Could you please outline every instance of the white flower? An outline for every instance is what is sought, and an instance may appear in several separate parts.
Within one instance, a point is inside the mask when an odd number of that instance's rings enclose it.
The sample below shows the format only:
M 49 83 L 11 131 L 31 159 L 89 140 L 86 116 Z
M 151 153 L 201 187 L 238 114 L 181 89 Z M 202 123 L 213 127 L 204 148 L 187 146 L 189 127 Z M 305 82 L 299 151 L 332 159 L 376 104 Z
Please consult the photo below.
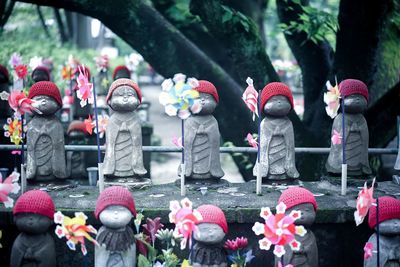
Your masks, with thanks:
M 8 92 L 4 91 L 3 90 L 0 94 L 0 99 L 3 100 L 8 100 L 9 94 Z
M 62 224 L 63 222 L 64 216 L 61 211 L 57 211 L 54 215 L 54 222 L 57 224 Z
M 257 235 L 263 234 L 264 232 L 264 224 L 258 223 L 260 222 L 255 222 L 254 226 L 252 228 L 253 232 Z

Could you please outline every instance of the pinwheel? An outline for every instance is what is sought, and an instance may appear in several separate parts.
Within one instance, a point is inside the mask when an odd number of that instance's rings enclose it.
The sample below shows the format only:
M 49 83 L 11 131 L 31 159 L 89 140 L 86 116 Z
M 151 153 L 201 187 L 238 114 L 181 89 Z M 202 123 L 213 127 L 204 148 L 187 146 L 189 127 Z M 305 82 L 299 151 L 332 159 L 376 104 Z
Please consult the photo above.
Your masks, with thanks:
M 249 76 L 246 80 L 246 82 L 248 85 L 242 96 L 243 101 L 245 102 L 247 106 L 253 114 L 252 119 L 253 117 L 253 122 L 255 119 L 255 115 L 259 116 L 258 111 L 258 93 L 255 89 L 253 85 L 253 81 Z
M 171 201 L 170 206 L 169 221 L 175 224 L 174 235 L 183 237 L 180 244 L 182 250 L 186 248 L 189 239 L 189 247 L 191 247 L 191 239 L 193 231 L 196 229 L 196 224 L 202 220 L 202 216 L 197 210 L 192 208 L 192 202 L 188 198 L 184 198 L 180 203 L 177 201 Z
M 0 202 L 3 203 L 6 208 L 12 208 L 14 204 L 14 200 L 8 196 L 10 193 L 15 194 L 19 193 L 20 187 L 18 183 L 18 182 L 20 174 L 18 172 L 14 172 L 3 181 L 1 173 L 0 176 Z
M 370 259 L 373 255 L 373 246 L 374 248 L 373 243 L 369 242 L 366 242 L 365 246 L 364 247 L 364 259 L 366 260 Z
M 329 80 L 328 82 L 327 80 L 326 85 L 328 92 L 324 93 L 324 101 L 326 104 L 326 111 L 328 115 L 329 116 L 333 119 L 338 114 L 338 110 L 340 106 L 340 98 L 341 98 L 337 83 L 334 87 L 330 84 Z
M 85 128 L 88 134 L 89 133 L 91 135 L 93 131 L 93 129 L 95 126 L 93 121 L 90 115 L 88 115 L 88 118 L 84 120 Z
M 181 148 L 183 147 L 182 142 L 182 137 L 178 137 L 174 136 L 172 139 L 172 143 L 176 146 L 180 148 Z
M 81 252 L 85 255 L 87 254 L 87 250 L 85 244 L 85 238 L 91 242 L 96 245 L 98 245 L 97 241 L 89 234 L 97 234 L 97 230 L 91 225 L 86 225 L 87 216 L 81 212 L 76 212 L 74 218 L 71 218 L 62 214 L 59 210 L 58 212 L 54 214 L 54 223 L 58 224 L 55 230 L 56 235 L 60 239 L 64 237 L 67 239 L 67 243 L 68 247 L 72 250 L 76 250 L 76 245 L 79 244 L 81 245 Z
M 109 116 L 105 114 L 103 114 L 98 116 L 98 126 L 99 130 L 97 132 L 97 128 L 95 126 L 95 122 L 93 122 L 94 132 L 99 135 L 100 138 L 103 138 L 106 131 L 106 130 L 108 123 L 109 120 Z
M 367 187 L 367 183 L 365 181 L 364 187 L 360 191 L 358 194 L 356 205 L 356 209 L 357 209 L 354 213 L 354 218 L 357 226 L 361 224 L 367 215 L 370 208 L 375 202 L 376 204 L 376 199 L 373 198 L 373 193 L 375 181 L 375 179 L 374 179 L 370 188 Z
M 284 245 L 289 245 L 293 251 L 298 251 L 301 245 L 300 242 L 295 239 L 295 235 L 304 236 L 306 233 L 306 229 L 302 226 L 297 226 L 293 223 L 301 217 L 301 212 L 294 210 L 288 215 L 285 215 L 286 205 L 282 202 L 276 206 L 277 213 L 274 215 L 269 208 L 262 208 L 260 215 L 265 220 L 265 224 L 257 222 L 254 225 L 252 229 L 256 235 L 264 234 L 264 238 L 259 241 L 259 247 L 263 250 L 270 250 L 271 245 L 275 245 L 274 251 L 273 253 L 278 257 L 282 257 L 285 253 Z
M 332 134 L 331 140 L 333 145 L 337 145 L 342 144 L 342 137 L 339 132 L 338 133 L 335 129 L 334 132 L 333 136 Z
M 8 118 L 7 121 L 7 125 L 6 123 L 3 127 L 4 131 L 4 135 L 5 137 L 9 137 L 11 142 L 18 146 L 23 140 L 22 137 L 22 121 L 17 118 L 11 119 L 13 118 Z
M 35 106 L 39 104 L 38 102 L 32 99 L 30 99 L 26 96 L 24 92 L 17 90 L 12 90 L 8 97 L 8 102 L 10 107 L 14 110 L 15 114 L 15 116 L 19 118 L 26 113 L 26 112 L 31 113 L 34 111 L 37 113 L 41 114 L 40 110 L 38 110 Z
M 92 104 L 93 104 L 94 100 L 93 89 L 93 84 L 89 82 L 88 78 L 88 74 L 87 74 L 83 65 L 82 65 L 78 67 L 79 74 L 77 80 L 77 90 L 76 88 L 77 93 L 77 97 L 81 100 L 80 103 L 81 107 L 85 107 L 87 103 Z
M 254 148 L 258 148 L 258 143 L 256 139 L 257 138 L 254 138 L 252 134 L 248 133 L 246 138 L 248 143 L 250 143 L 248 144 Z

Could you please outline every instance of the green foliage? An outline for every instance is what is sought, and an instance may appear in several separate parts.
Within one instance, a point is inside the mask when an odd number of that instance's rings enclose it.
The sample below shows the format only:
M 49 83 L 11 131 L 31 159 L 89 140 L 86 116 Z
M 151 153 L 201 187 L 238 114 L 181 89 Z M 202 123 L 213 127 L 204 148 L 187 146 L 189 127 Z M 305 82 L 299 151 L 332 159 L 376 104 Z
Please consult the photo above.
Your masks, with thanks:
M 190 6 L 190 0 L 174 0 L 172 5 L 166 10 L 168 17 L 174 20 L 176 25 L 181 26 L 186 26 L 193 23 L 197 22 L 201 22 L 198 16 L 193 16 L 195 15 L 191 14 L 189 4 Z
M 246 32 L 249 32 L 252 24 L 249 18 L 242 13 L 233 9 L 234 8 L 229 7 L 225 5 L 222 5 L 223 10 L 224 12 L 222 18 L 222 23 L 225 24 L 231 23 L 234 24 L 238 22 L 241 24 Z

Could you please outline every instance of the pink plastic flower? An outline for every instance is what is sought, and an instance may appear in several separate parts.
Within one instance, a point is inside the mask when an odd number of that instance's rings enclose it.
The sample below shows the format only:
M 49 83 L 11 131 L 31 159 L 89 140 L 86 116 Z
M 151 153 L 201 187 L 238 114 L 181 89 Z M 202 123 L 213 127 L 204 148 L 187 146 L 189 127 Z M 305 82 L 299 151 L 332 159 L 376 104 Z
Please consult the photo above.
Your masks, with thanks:
M 178 137 L 174 136 L 172 139 L 172 143 L 176 146 L 180 148 L 184 147 L 183 146 L 182 141 L 182 137 Z
M 332 144 L 337 145 L 341 144 L 342 142 L 342 137 L 339 132 L 338 133 L 335 129 L 334 132 L 334 133 L 331 138 Z
M 93 89 L 93 84 L 89 82 L 88 78 L 88 74 L 87 74 L 83 65 L 82 65 L 78 67 L 79 74 L 77 80 L 77 98 L 81 100 L 80 103 L 81 107 L 85 107 L 87 103 L 92 104 L 93 104 L 94 100 Z
M 376 201 L 377 200 L 373 198 L 373 194 L 375 179 L 374 179 L 372 183 L 372 185 L 368 190 L 366 181 L 363 188 L 358 194 L 356 205 L 356 209 L 358 209 L 354 212 L 354 216 L 355 220 L 357 226 L 361 224 L 366 216 L 367 216 L 369 209 Z
M 14 172 L 3 181 L 1 174 L 0 175 L 0 202 L 3 203 L 6 208 L 12 208 L 14 204 L 14 200 L 8 196 L 11 193 L 16 194 L 19 192 L 20 188 L 18 182 L 20 174 L 16 172 Z
M 28 74 L 28 70 L 26 65 L 22 64 L 20 65 L 18 65 L 14 67 L 14 70 L 16 74 L 19 79 L 25 79 Z
M 108 115 L 104 114 L 103 115 L 99 115 L 98 118 L 99 136 L 101 138 L 103 138 L 106 131 L 107 125 L 108 125 L 109 117 Z M 94 131 L 97 135 L 97 130 L 95 126 L 95 122 L 92 122 L 94 129 Z
M 248 133 L 246 138 L 250 146 L 252 146 L 254 148 L 258 148 L 258 143 L 256 139 L 254 138 L 252 134 Z
M 248 245 L 248 239 L 244 237 L 237 237 L 236 239 L 232 240 L 227 240 L 224 245 L 224 248 L 230 250 L 234 251 L 246 248 Z
M 255 89 L 253 85 L 253 81 L 249 76 L 246 80 L 246 82 L 248 85 L 242 96 L 243 101 L 245 102 L 247 106 L 253 114 L 253 122 L 255 119 L 256 114 L 258 117 L 258 93 Z
M 340 107 L 340 92 L 337 85 L 333 87 L 330 83 L 331 82 L 327 81 L 326 85 L 328 92 L 324 93 L 324 101 L 326 104 L 326 111 L 328 115 L 332 118 L 333 118 L 337 115 L 339 107 Z
M 367 242 L 364 247 L 364 259 L 367 260 L 371 258 L 373 254 L 373 243 L 369 242 Z
M 19 116 L 25 114 L 25 112 L 31 113 L 34 111 L 40 114 L 41 112 L 36 108 L 33 106 L 37 103 L 33 100 L 28 98 L 22 91 L 16 90 L 12 90 L 8 97 L 8 102 L 10 106 L 15 112 L 17 117 L 21 117 Z

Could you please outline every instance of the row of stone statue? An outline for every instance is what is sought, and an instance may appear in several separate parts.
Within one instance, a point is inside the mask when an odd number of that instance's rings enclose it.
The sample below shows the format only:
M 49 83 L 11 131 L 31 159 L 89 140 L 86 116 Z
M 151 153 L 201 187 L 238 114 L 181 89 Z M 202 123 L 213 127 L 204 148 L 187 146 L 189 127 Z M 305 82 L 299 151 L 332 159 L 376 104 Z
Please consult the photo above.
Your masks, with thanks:
M 103 172 L 106 179 L 123 178 L 141 178 L 147 173 L 143 165 L 142 138 L 140 120 L 135 111 L 141 103 L 142 95 L 139 86 L 130 79 L 122 78 L 114 81 L 110 86 L 106 100 L 112 111 L 106 131 L 106 149 Z M 293 126 L 287 115 L 293 108 L 293 96 L 288 86 L 279 82 L 266 84 L 261 94 L 261 105 L 265 115 L 260 127 L 260 162 L 255 165 L 253 172 L 257 175 L 259 167 L 264 181 L 277 181 L 294 180 L 300 177 L 295 164 L 295 147 Z M 35 114 L 28 124 L 27 141 L 28 152 L 27 165 L 27 178 L 33 181 L 47 181 L 57 178 L 67 178 L 65 159 L 63 128 L 55 113 L 62 105 L 60 93 L 56 85 L 48 80 L 34 83 L 29 92 L 29 97 L 41 103 L 39 109 L 42 114 Z M 224 174 L 220 162 L 220 135 L 217 121 L 212 114 L 220 100 L 216 87 L 209 81 L 201 80 L 196 89 L 200 94 L 202 108 L 199 114 L 194 114 L 184 121 L 184 147 L 185 175 L 189 181 L 218 181 Z M 343 118 L 338 114 L 333 122 L 332 134 L 338 134 L 340 142 L 332 143 L 326 167 L 329 173 L 341 174 L 342 154 L 342 146 L 344 143 L 349 176 L 358 176 L 371 174 L 368 158 L 368 141 L 369 137 L 367 124 L 363 114 L 367 106 L 368 98 L 368 87 L 359 80 L 349 79 L 341 82 L 339 87 L 344 98 L 345 116 L 345 127 L 342 127 Z
M 96 239 L 99 245 L 95 247 L 95 267 L 136 267 L 136 252 L 135 235 L 130 226 L 131 219 L 136 216 L 136 212 L 134 200 L 131 194 L 125 187 L 113 186 L 105 189 L 99 196 L 96 203 L 95 216 L 102 224 Z M 45 192 L 38 190 L 32 190 L 23 194 L 17 201 L 13 211 L 15 221 L 18 228 L 21 232 L 13 244 L 11 258 L 11 267 L 35 266 L 40 267 L 56 267 L 56 253 L 54 241 L 48 231 L 53 222 L 55 207 L 51 197 Z M 224 213 L 219 207 L 212 205 L 202 205 L 197 208 L 203 219 L 198 222 L 193 234 L 194 244 L 189 258 L 193 267 L 228 267 L 227 251 L 223 247 L 225 236 L 228 232 L 228 225 Z M 297 267 L 301 266 L 318 267 L 318 248 L 316 239 L 310 227 L 314 222 L 317 210 L 317 203 L 312 193 L 306 189 L 299 187 L 291 187 L 283 192 L 277 202 L 286 204 L 286 214 L 294 210 L 301 211 L 301 218 L 295 221 L 295 224 L 304 226 L 307 232 L 301 237 L 296 235 L 296 239 L 301 243 L 299 251 L 292 251 L 289 245 L 285 246 L 284 262 Z M 400 266 L 400 200 L 390 197 L 380 197 L 379 202 L 379 222 L 380 266 Z M 369 213 L 369 226 L 373 229 L 377 226 L 376 207 L 372 206 Z M 373 253 L 372 258 L 365 260 L 364 267 L 376 266 L 377 254 Z M 375 246 L 377 237 L 375 233 L 368 240 Z M 275 266 L 278 266 L 278 257 L 275 261 Z

